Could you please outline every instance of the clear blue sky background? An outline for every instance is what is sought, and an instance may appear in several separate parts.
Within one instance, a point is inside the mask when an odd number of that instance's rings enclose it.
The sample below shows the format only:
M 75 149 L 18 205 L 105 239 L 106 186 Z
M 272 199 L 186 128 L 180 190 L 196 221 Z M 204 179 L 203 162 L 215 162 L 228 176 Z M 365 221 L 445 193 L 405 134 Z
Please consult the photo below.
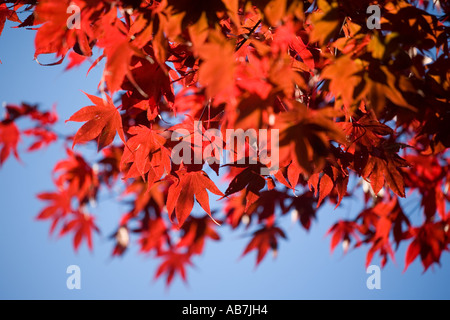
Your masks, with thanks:
M 121 215 L 128 208 L 115 201 L 102 201 L 95 213 L 103 234 L 94 238 L 94 252 L 89 252 L 84 244 L 76 255 L 72 248 L 71 237 L 57 238 L 48 236 L 49 223 L 34 220 L 43 205 L 35 196 L 39 192 L 53 190 L 51 171 L 56 161 L 65 157 L 61 144 L 56 144 L 45 150 L 34 153 L 25 153 L 25 144 L 20 148 L 23 164 L 10 157 L 0 171 L 0 299 L 7 299 L 450 299 L 450 256 L 444 252 L 441 266 L 422 274 L 421 262 L 415 261 L 406 273 L 402 273 L 404 266 L 405 245 L 401 246 L 397 254 L 397 264 L 390 261 L 381 274 L 381 290 L 370 290 L 366 288 L 365 256 L 367 248 L 351 251 L 345 257 L 340 246 L 332 256 L 329 249 L 330 238 L 325 236 L 327 229 L 340 217 L 354 217 L 360 210 L 362 200 L 346 201 L 338 211 L 327 205 L 320 213 L 309 234 L 297 224 L 292 225 L 288 217 L 283 225 L 289 239 L 280 243 L 278 256 L 275 260 L 269 255 L 258 268 L 254 269 L 255 253 L 238 259 L 250 238 L 244 237 L 245 229 L 232 232 L 226 227 L 218 228 L 223 240 L 219 242 L 208 242 L 203 255 L 192 259 L 196 267 L 188 269 L 188 286 L 177 277 L 168 290 L 163 279 L 152 281 L 159 261 L 137 253 L 137 245 L 133 246 L 123 258 L 110 258 L 113 242 L 107 238 L 114 230 Z M 40 103 L 42 109 L 50 109 L 55 102 L 62 121 L 57 130 L 64 133 L 71 133 L 79 127 L 73 123 L 64 125 L 63 121 L 80 108 L 90 103 L 80 90 L 94 94 L 100 77 L 99 71 L 95 70 L 86 78 L 87 66 L 68 72 L 63 72 L 64 66 L 44 67 L 33 62 L 34 44 L 34 31 L 12 29 L 8 22 L 0 40 L 0 102 L 17 103 L 23 102 Z M 81 290 L 68 290 L 66 286 L 66 267 L 73 264 L 81 267 Z M 372 263 L 380 263 L 376 257 Z

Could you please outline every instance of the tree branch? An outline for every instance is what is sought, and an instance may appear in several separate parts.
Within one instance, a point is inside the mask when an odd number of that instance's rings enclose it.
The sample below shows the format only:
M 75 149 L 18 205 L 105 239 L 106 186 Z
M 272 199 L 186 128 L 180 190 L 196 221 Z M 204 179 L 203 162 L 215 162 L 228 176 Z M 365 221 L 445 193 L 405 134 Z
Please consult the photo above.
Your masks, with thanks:
M 255 31 L 262 21 L 261 18 L 253 27 L 249 32 L 249 33 L 244 36 L 244 37 L 238 45 L 236 49 L 236 52 L 241 48 L 250 37 Z

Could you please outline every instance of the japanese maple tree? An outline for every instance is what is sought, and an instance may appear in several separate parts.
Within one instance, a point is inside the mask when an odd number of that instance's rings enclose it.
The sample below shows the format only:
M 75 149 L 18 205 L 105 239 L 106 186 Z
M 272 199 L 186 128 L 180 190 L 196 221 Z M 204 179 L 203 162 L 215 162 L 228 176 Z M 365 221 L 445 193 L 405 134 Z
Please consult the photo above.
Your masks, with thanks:
M 357 0 L 100 0 L 0 0 L 0 35 L 7 19 L 16 27 L 36 30 L 34 58 L 38 64 L 56 67 L 65 61 L 67 73 L 81 64 L 103 69 L 98 87 L 85 94 L 91 102 L 63 121 L 74 131 L 72 136 L 61 136 L 52 128 L 59 120 L 55 109 L 44 111 L 32 104 L 6 105 L 6 112 L 0 123 L 0 166 L 12 155 L 19 160 L 18 146 L 24 134 L 35 139 L 27 151 L 35 151 L 64 138 L 66 158 L 55 163 L 53 179 L 56 188 L 37 194 L 44 207 L 36 216 L 51 223 L 50 231 L 72 236 L 75 251 L 85 241 L 92 250 L 94 233 L 100 230 L 91 207 L 104 189 L 122 189 L 116 199 L 129 202 L 129 209 L 117 223 L 112 254 L 121 256 L 133 242 L 144 252 L 153 254 L 161 262 L 155 277 L 165 275 L 169 285 L 177 273 L 186 280 L 186 267 L 192 264 L 192 257 L 203 253 L 205 241 L 219 240 L 220 228 L 245 226 L 255 231 L 242 254 L 257 251 L 257 264 L 287 236 L 279 223 L 289 215 L 308 231 L 322 206 L 328 202 L 337 207 L 348 198 L 363 195 L 364 209 L 330 226 L 331 250 L 341 243 L 344 249 L 363 247 L 367 250 L 367 266 L 379 254 L 383 267 L 402 242 L 406 244 L 405 269 L 419 256 L 425 270 L 440 262 L 441 254 L 450 248 L 450 212 L 446 207 L 449 200 L 450 172 L 450 98 L 449 23 L 450 5 L 448 1 L 406 0 L 380 1 Z M 405 196 L 421 203 L 422 218 L 412 222 L 402 200 Z M 369 28 L 367 8 L 373 4 L 380 10 L 379 28 Z M 82 155 L 84 144 L 96 144 L 99 159 L 91 164 Z M 226 130 L 239 130 L 257 133 L 234 144 Z M 26 117 L 33 126 L 21 129 L 16 120 Z M 232 155 L 227 163 L 221 162 L 223 150 Z M 276 153 L 278 161 L 263 161 Z M 261 137 L 263 130 L 277 135 Z

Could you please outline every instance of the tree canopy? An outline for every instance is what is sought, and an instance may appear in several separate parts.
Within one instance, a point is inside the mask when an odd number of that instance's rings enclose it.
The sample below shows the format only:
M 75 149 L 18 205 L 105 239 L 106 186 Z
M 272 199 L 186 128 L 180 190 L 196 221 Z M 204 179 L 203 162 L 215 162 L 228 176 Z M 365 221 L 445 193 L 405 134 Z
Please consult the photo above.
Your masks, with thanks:
M 0 125 L 0 165 L 13 156 L 19 160 L 18 146 L 23 135 L 35 138 L 27 151 L 36 151 L 60 139 L 66 140 L 65 158 L 56 163 L 53 172 L 54 189 L 37 195 L 44 205 L 37 217 L 50 223 L 50 232 L 72 236 L 75 251 L 84 241 L 93 249 L 93 234 L 101 229 L 90 209 L 102 190 L 120 186 L 122 192 L 116 200 L 129 202 L 129 209 L 117 223 L 112 255 L 122 255 L 136 238 L 141 252 L 152 254 L 161 261 L 156 276 L 165 276 L 169 285 L 177 273 L 184 279 L 193 256 L 202 254 L 205 241 L 220 240 L 218 230 L 224 226 L 252 228 L 252 237 L 242 254 L 257 251 L 257 264 L 287 236 L 279 222 L 289 216 L 307 231 L 324 203 L 331 203 L 337 207 L 362 190 L 364 209 L 330 226 L 331 251 L 341 242 L 344 250 L 364 246 L 367 250 L 366 265 L 378 254 L 383 267 L 401 243 L 407 243 L 405 269 L 419 257 L 425 270 L 440 261 L 441 254 L 450 247 L 450 212 L 446 207 L 449 200 L 450 170 L 450 120 L 449 23 L 450 5 L 449 1 L 287 0 L 40 0 L 0 1 L 0 35 L 7 19 L 19 28 L 36 30 L 34 59 L 41 65 L 56 68 L 65 60 L 67 73 L 83 64 L 103 69 L 99 85 L 86 95 L 91 102 L 90 106 L 77 106 L 78 111 L 66 120 L 75 134 L 62 137 L 52 128 L 59 121 L 55 110 L 43 110 L 38 105 L 8 104 Z M 420 203 L 421 218 L 419 224 L 412 221 L 400 198 L 411 197 Z M 98 147 L 98 161 L 90 164 L 83 156 L 83 145 L 93 143 Z M 29 118 L 30 127 L 20 128 L 15 120 Z M 210 205 L 212 197 L 219 199 L 216 205 Z

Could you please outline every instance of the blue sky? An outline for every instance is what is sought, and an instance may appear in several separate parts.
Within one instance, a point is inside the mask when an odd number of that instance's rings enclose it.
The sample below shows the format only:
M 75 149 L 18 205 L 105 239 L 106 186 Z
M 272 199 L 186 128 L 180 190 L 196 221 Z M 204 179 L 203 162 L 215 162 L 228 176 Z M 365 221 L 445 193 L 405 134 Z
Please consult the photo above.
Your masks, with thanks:
M 43 204 L 34 197 L 39 192 L 53 190 L 51 171 L 55 163 L 65 156 L 62 144 L 57 144 L 35 153 L 25 153 L 25 143 L 19 149 L 23 163 L 10 158 L 0 170 L 0 299 L 7 299 L 450 299 L 450 256 L 444 252 L 441 261 L 442 265 L 424 273 L 420 262 L 416 261 L 403 274 L 405 245 L 401 246 L 397 254 L 397 264 L 391 262 L 381 271 L 381 290 L 369 290 L 366 286 L 367 275 L 364 267 L 366 248 L 353 251 L 344 256 L 339 246 L 332 256 L 329 249 L 330 238 L 325 236 L 327 229 L 340 217 L 354 217 L 360 210 L 362 200 L 355 199 L 344 203 L 337 211 L 326 205 L 320 212 L 309 233 L 287 218 L 282 225 L 289 239 L 280 241 L 277 259 L 268 256 L 255 270 L 255 253 L 239 258 L 249 239 L 243 229 L 233 232 L 227 227 L 220 227 L 219 232 L 222 238 L 220 242 L 208 242 L 203 255 L 192 259 L 196 267 L 188 269 L 188 285 L 177 278 L 168 289 L 162 279 L 152 280 L 159 261 L 137 253 L 137 246 L 133 246 L 123 258 L 111 258 L 112 242 L 107 238 L 114 230 L 121 215 L 128 208 L 115 201 L 102 201 L 95 213 L 103 234 L 94 238 L 94 252 L 89 252 L 84 244 L 78 253 L 74 253 L 70 236 L 59 239 L 48 235 L 49 223 L 34 220 Z M 0 102 L 17 103 L 39 103 L 43 109 L 49 109 L 56 102 L 61 121 L 57 128 L 61 133 L 71 133 L 79 127 L 75 124 L 62 122 L 79 109 L 89 103 L 81 90 L 94 94 L 101 74 L 95 69 L 86 77 L 87 65 L 74 71 L 64 72 L 64 66 L 44 67 L 33 61 L 34 45 L 34 31 L 11 29 L 12 24 L 7 23 L 0 41 Z M 81 290 L 68 290 L 66 286 L 66 267 L 74 264 L 81 267 Z M 87 153 L 88 158 L 94 156 L 92 150 Z M 380 263 L 376 257 L 372 264 Z

